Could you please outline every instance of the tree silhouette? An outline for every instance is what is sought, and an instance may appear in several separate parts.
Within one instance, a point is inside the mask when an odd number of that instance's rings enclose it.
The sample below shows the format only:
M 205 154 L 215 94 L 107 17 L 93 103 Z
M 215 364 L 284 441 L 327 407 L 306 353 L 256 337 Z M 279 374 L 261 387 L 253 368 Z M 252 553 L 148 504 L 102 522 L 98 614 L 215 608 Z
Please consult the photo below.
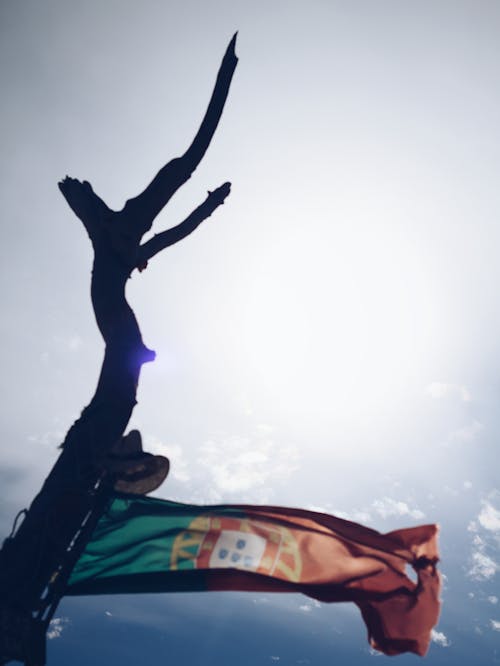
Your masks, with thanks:
M 93 246 L 94 256 L 91 283 L 91 298 L 97 324 L 105 343 L 105 354 L 95 394 L 66 435 L 59 458 L 27 512 L 18 531 L 6 540 L 0 554 L 0 583 L 3 597 L 0 603 L 0 661 L 16 658 L 32 665 L 44 663 L 44 633 L 61 596 L 72 564 L 99 514 L 99 509 L 110 487 L 141 494 L 151 491 L 161 483 L 168 472 L 168 459 L 143 452 L 140 434 L 135 430 L 123 436 L 136 402 L 136 392 L 142 365 L 155 359 L 155 353 L 145 346 L 134 312 L 126 300 L 125 286 L 133 270 L 143 270 L 152 257 L 189 234 L 221 205 L 230 192 L 230 183 L 225 183 L 216 189 L 179 225 L 160 233 L 143 243 L 143 236 L 151 229 L 154 219 L 174 194 L 191 176 L 206 152 L 220 119 L 237 62 L 235 51 L 236 33 L 224 55 L 208 107 L 194 140 L 183 155 L 168 162 L 140 195 L 128 200 L 121 211 L 112 211 L 94 191 L 89 182 L 66 177 L 58 185 L 70 207 L 83 223 Z

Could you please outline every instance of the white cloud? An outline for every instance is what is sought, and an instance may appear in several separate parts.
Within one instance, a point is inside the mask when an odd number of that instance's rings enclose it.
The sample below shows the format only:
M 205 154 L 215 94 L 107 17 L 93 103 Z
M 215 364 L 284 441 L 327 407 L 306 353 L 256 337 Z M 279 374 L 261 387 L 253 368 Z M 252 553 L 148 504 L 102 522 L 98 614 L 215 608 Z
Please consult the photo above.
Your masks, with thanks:
M 485 545 L 485 542 L 483 538 L 477 534 L 475 534 L 472 541 L 473 545 L 477 547 L 481 550 L 483 550 Z
M 491 627 L 494 631 L 500 631 L 500 621 L 496 620 L 490 619 L 490 623 Z
M 463 482 L 463 485 L 464 489 L 468 490 L 472 488 L 472 484 L 473 485 L 471 481 L 470 481 L 467 480 Z
M 491 503 L 487 501 L 482 501 L 483 506 L 478 516 L 478 520 L 482 527 L 487 530 L 495 532 L 500 530 L 500 511 L 495 508 Z
M 351 521 L 363 524 L 370 523 L 372 519 L 371 515 L 368 511 L 355 509 L 348 512 L 340 510 L 334 509 L 331 511 L 324 511 L 327 513 L 331 513 L 337 517 L 342 519 Z
M 65 617 L 58 617 L 51 620 L 49 627 L 46 634 L 48 639 L 55 639 L 60 637 L 64 628 L 69 623 L 69 619 Z
M 326 507 L 322 506 L 309 504 L 307 507 L 308 510 L 311 511 L 319 513 L 330 513 Z M 337 515 L 339 514 L 334 514 Z
M 393 516 L 409 516 L 415 519 L 422 519 L 425 515 L 422 511 L 416 508 L 412 510 L 406 502 L 387 497 L 376 500 L 371 505 L 374 511 L 380 515 L 383 519 Z
M 360 510 L 356 510 L 352 513 L 352 517 L 351 520 L 363 524 L 369 523 L 372 519 L 370 513 L 366 511 Z
M 469 576 L 475 580 L 487 580 L 493 577 L 498 569 L 497 563 L 490 557 L 479 550 L 472 553 L 472 565 L 468 573 Z
M 488 596 L 488 600 L 491 604 L 496 605 L 498 602 L 498 597 L 494 595 L 490 595 L 492 596 Z
M 472 541 L 472 565 L 468 573 L 471 578 L 478 580 L 487 580 L 493 578 L 496 573 L 500 568 L 499 563 L 493 558 L 498 551 L 498 546 L 500 542 L 500 511 L 498 511 L 492 502 L 497 501 L 500 495 L 497 491 L 492 491 L 487 495 L 487 499 L 481 500 L 481 508 L 476 519 L 470 522 L 467 529 L 473 534 Z M 496 597 L 491 597 L 498 600 Z
M 38 434 L 33 434 L 28 436 L 28 440 L 33 443 L 49 448 L 55 448 L 63 442 L 65 434 L 62 430 L 49 430 L 45 432 Z
M 456 384 L 448 383 L 434 382 L 426 387 L 426 391 L 433 399 L 440 399 L 446 397 L 456 397 L 464 402 L 468 402 L 472 399 L 470 393 L 465 386 Z
M 177 444 L 163 444 L 157 437 L 151 436 L 146 436 L 144 443 L 144 448 L 147 452 L 167 457 L 170 462 L 170 473 L 172 477 L 180 482 L 185 482 L 189 481 L 191 477 L 188 470 L 188 461 L 185 459 L 182 448 Z
M 208 441 L 199 448 L 199 464 L 206 469 L 211 477 L 211 488 L 220 494 L 246 492 L 263 486 L 267 483 L 287 478 L 291 474 L 298 468 L 298 456 L 296 450 L 290 447 L 278 447 L 273 440 L 266 438 L 249 438 L 237 436 L 232 436 L 219 441 L 213 440 Z
M 322 510 L 343 519 L 363 524 L 369 524 L 373 521 L 372 517 L 374 513 L 384 519 L 395 516 L 405 517 L 406 516 L 419 520 L 425 517 L 424 512 L 417 508 L 412 508 L 407 502 L 386 496 L 373 500 L 369 507 L 364 507 L 361 509 L 353 509 L 349 511 L 344 511 L 331 506 Z M 311 507 L 311 510 L 318 510 L 318 508 Z
M 448 639 L 444 633 L 433 629 L 431 632 L 431 641 L 442 647 L 448 647 L 451 645 L 451 641 Z
M 271 661 L 279 661 L 280 659 L 280 657 L 278 656 L 270 656 Z
M 449 441 L 453 441 L 468 442 L 475 440 L 479 434 L 484 428 L 483 424 L 476 420 L 475 420 L 470 424 L 462 427 L 452 432 L 449 437 Z
M 321 603 L 316 600 L 311 600 L 299 606 L 299 610 L 303 612 L 309 613 L 310 612 L 315 608 L 321 608 Z

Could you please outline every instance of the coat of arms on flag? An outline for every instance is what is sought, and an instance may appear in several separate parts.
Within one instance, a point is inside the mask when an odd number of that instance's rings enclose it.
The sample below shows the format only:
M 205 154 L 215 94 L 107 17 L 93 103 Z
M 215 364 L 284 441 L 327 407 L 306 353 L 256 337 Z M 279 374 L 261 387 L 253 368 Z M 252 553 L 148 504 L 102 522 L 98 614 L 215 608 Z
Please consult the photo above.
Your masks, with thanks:
M 260 573 L 264 575 L 273 575 L 296 583 L 301 579 L 302 563 L 299 547 L 292 533 L 288 528 L 242 517 L 221 516 L 217 517 L 206 514 L 195 518 L 186 531 L 181 532 L 176 538 L 173 544 L 170 565 L 172 570 L 185 568 L 206 569 L 232 568 Z

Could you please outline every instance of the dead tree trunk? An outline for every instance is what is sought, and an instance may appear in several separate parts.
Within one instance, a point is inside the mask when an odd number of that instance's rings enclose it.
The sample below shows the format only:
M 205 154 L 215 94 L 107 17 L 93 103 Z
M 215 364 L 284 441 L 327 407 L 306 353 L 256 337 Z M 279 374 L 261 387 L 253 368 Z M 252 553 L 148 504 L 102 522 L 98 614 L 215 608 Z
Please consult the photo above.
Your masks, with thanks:
M 208 195 L 207 199 L 182 223 L 141 244 L 142 238 L 151 227 L 154 219 L 180 186 L 188 180 L 206 152 L 220 119 L 237 62 L 234 35 L 225 53 L 207 111 L 193 142 L 186 152 L 163 167 L 143 193 L 127 201 L 122 211 L 114 212 L 94 193 L 90 184 L 66 177 L 59 186 L 68 203 L 84 225 L 94 249 L 91 289 L 92 303 L 97 323 L 105 343 L 105 354 L 95 394 L 67 434 L 59 458 L 32 504 L 16 534 L 6 540 L 0 554 L 0 631 L 3 623 L 3 636 L 0 640 L 0 662 L 13 658 L 24 659 L 26 663 L 40 663 L 42 657 L 28 654 L 35 639 L 27 627 L 35 616 L 43 632 L 53 611 L 64 589 L 64 568 L 68 566 L 75 540 L 86 520 L 88 528 L 98 510 L 101 495 L 113 485 L 143 493 L 157 487 L 168 471 L 168 461 L 142 452 L 139 433 L 134 432 L 122 437 L 136 403 L 136 392 L 142 364 L 154 360 L 155 354 L 144 345 L 138 323 L 125 295 L 126 283 L 133 269 L 143 270 L 151 258 L 163 249 L 187 236 L 220 205 L 229 194 L 230 184 L 226 183 Z M 23 626 L 24 655 L 17 654 L 11 643 L 16 640 L 11 630 L 13 625 Z

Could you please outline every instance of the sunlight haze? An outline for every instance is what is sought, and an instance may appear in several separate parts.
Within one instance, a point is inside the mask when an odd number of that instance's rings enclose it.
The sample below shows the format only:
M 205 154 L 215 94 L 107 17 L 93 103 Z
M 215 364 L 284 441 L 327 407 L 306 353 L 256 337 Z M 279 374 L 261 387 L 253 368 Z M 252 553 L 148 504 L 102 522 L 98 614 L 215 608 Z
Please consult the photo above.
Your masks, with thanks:
M 4 495 L 0 523 L 5 536 L 17 511 L 30 503 L 58 455 L 57 447 L 93 393 L 104 350 L 88 298 L 92 253 L 86 233 L 61 196 L 56 184 L 65 174 L 88 181 L 115 210 L 143 189 L 160 167 L 188 147 L 208 103 L 222 55 L 236 29 L 239 62 L 220 124 L 200 167 L 155 221 L 154 233 L 180 222 L 214 189 L 229 179 L 233 188 L 225 204 L 184 241 L 152 259 L 146 271 L 134 272 L 126 290 L 147 346 L 157 351 L 157 360 L 143 368 L 131 427 L 140 427 L 147 449 L 169 455 L 172 472 L 155 496 L 192 503 L 264 503 L 313 508 L 357 521 L 384 532 L 421 523 L 439 523 L 444 586 L 442 615 L 427 658 L 428 666 L 498 663 L 500 638 L 499 571 L 500 308 L 498 299 L 500 230 L 500 5 L 494 2 L 296 1 L 284 2 L 115 0 L 74 2 L 28 0 L 0 5 L 1 140 L 3 422 L 0 473 Z M 48 647 L 48 664 L 240 664 L 368 664 L 373 657 L 358 610 L 349 604 L 315 604 L 301 596 L 216 593 L 63 599 Z

